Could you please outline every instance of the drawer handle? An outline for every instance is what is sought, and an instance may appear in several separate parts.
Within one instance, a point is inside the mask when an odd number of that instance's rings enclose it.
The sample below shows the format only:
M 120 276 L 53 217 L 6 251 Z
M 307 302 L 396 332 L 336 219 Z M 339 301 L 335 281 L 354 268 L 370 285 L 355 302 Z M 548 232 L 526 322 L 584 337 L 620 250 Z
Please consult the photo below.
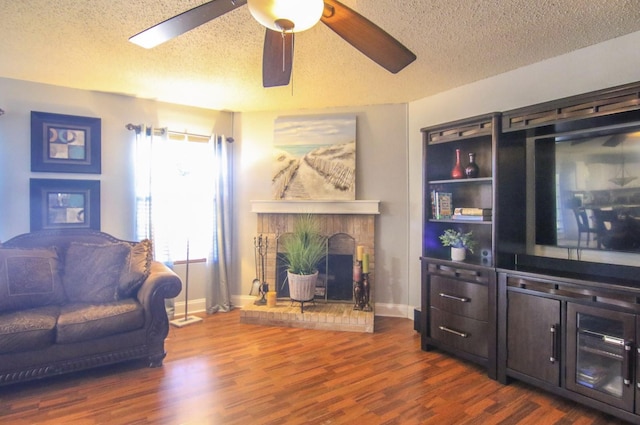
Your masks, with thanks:
M 468 302 L 471 300 L 468 298 L 464 297 L 460 297 L 443 293 L 439 293 L 439 296 L 445 298 L 454 300 L 462 302 Z
M 472 276 L 477 277 L 481 275 L 480 272 L 469 270 L 458 269 L 455 273 L 456 276 Z
M 551 338 L 551 355 L 549 359 L 550 363 L 554 363 L 556 362 L 558 357 L 557 354 L 558 347 L 557 340 L 558 342 L 557 329 L 557 325 L 553 324 L 555 325 L 551 325 L 549 329 Z
M 444 326 L 439 326 L 439 329 L 445 332 L 447 332 L 458 336 L 463 338 L 467 338 L 468 336 L 468 334 L 463 332 L 461 332 L 448 328 Z
M 623 377 L 623 381 L 625 385 L 629 386 L 631 384 L 632 376 L 631 359 L 632 353 L 632 343 L 628 341 L 625 341 L 624 346 L 625 353 L 623 361 L 623 368 L 625 376 Z

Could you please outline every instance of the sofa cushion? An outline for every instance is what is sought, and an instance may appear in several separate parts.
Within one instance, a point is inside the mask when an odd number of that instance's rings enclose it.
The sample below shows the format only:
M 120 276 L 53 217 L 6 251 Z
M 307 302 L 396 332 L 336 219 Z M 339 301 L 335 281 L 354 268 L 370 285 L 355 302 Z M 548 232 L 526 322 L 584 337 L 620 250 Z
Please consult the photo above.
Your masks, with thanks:
M 146 239 L 131 246 L 129 255 L 128 255 L 125 266 L 121 274 L 118 289 L 118 298 L 123 299 L 135 296 L 150 272 L 150 268 L 152 257 L 152 246 L 150 240 Z
M 130 245 L 126 243 L 114 243 L 102 245 L 72 242 L 67 251 L 65 259 L 63 282 L 67 297 L 71 302 L 104 303 L 116 300 L 117 296 L 117 289 L 121 273 L 125 266 L 127 256 L 130 251 Z
M 76 303 L 63 306 L 58 319 L 56 343 L 71 343 L 99 338 L 141 328 L 144 324 L 144 311 L 142 306 L 136 301 L 132 299 L 125 300 L 102 304 L 82 304 Z
M 0 248 L 0 312 L 13 311 L 26 308 L 31 308 L 64 303 L 66 298 L 60 275 L 60 262 L 55 248 L 43 249 Z
M 53 344 L 55 340 L 55 330 L 57 318 L 60 310 L 59 306 L 48 306 L 38 308 L 0 314 L 0 353 L 7 353 L 41 349 Z

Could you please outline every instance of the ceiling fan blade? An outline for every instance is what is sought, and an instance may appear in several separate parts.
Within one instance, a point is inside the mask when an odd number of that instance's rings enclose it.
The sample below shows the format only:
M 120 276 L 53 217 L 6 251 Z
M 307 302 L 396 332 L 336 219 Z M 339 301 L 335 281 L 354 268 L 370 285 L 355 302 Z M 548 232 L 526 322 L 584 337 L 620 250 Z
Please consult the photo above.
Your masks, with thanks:
M 616 134 L 607 139 L 602 145 L 602 146 L 611 147 L 616 147 L 626 139 L 626 135 L 624 134 Z
M 130 41 L 145 48 L 152 48 L 227 13 L 245 4 L 248 0 L 213 0 L 179 14 L 147 29 L 129 38 Z
M 382 67 L 395 74 L 404 68 L 416 59 L 415 54 L 386 32 L 363 16 L 336 0 L 325 0 L 325 10 L 321 18 L 322 22 L 353 46 Z
M 292 68 L 293 46 L 294 34 L 277 32 L 266 28 L 263 56 L 263 85 L 265 88 L 269 87 L 284 86 L 289 85 Z

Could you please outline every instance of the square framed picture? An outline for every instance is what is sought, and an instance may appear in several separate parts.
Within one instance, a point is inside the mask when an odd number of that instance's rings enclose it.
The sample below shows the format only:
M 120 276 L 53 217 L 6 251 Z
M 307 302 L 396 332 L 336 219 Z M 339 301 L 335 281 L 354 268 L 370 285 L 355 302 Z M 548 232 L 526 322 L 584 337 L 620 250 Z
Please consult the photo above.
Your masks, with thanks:
M 96 118 L 66 115 L 32 111 L 31 116 L 31 171 L 37 172 L 90 173 L 101 174 L 101 118 Z
M 100 180 L 94 180 L 34 179 L 30 179 L 30 202 L 31 206 L 30 225 L 31 231 L 46 229 L 83 228 L 100 230 Z

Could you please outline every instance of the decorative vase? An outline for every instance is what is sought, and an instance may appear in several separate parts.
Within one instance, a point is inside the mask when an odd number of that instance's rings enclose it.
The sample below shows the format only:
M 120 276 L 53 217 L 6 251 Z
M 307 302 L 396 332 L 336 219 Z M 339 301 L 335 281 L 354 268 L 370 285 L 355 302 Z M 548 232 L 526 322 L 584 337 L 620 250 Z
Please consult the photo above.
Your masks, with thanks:
M 462 179 L 465 177 L 464 170 L 461 164 L 460 155 L 460 149 L 456 149 L 456 161 L 455 165 L 451 171 L 451 178 L 456 179 Z
M 478 177 L 479 173 L 479 168 L 475 161 L 475 156 L 476 154 L 470 151 L 469 156 L 469 162 L 467 166 L 465 168 L 465 173 L 468 179 L 469 178 L 474 178 Z
M 451 247 L 451 259 L 454 261 L 464 261 L 466 257 L 466 248 L 463 248 Z

